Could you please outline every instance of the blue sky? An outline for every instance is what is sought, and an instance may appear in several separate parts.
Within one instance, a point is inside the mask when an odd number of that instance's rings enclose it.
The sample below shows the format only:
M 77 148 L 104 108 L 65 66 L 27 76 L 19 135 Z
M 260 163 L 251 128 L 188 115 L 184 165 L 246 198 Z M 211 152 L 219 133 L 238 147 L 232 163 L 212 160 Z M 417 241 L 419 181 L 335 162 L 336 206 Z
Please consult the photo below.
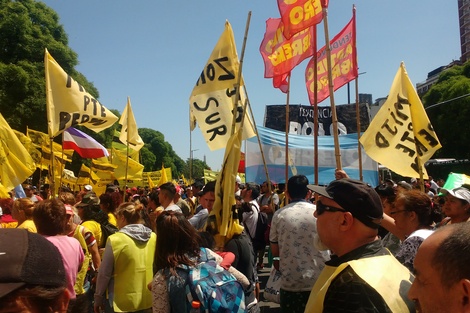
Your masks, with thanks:
M 57 12 L 69 38 L 69 45 L 77 53 L 80 63 L 77 68 L 100 92 L 100 102 L 108 108 L 123 111 L 130 96 L 138 127 L 151 128 L 162 132 L 177 154 L 185 161 L 190 155 L 189 112 L 189 97 L 199 75 L 224 28 L 224 23 L 227 19 L 232 25 L 239 55 L 241 51 L 248 12 L 252 12 L 243 67 L 243 73 L 256 123 L 263 125 L 265 106 L 271 104 L 286 104 L 286 95 L 272 87 L 272 80 L 264 78 L 264 65 L 258 49 L 265 31 L 265 20 L 280 17 L 276 0 L 244 0 L 238 1 L 216 0 L 175 0 L 171 1 L 139 0 L 82 0 L 78 1 L 46 0 L 46 4 Z M 352 17 L 352 6 L 356 3 L 358 65 L 360 72 L 366 72 L 359 78 L 359 93 L 371 93 L 374 99 L 386 96 L 401 61 L 405 62 L 408 73 L 413 83 L 423 82 L 430 71 L 460 58 L 460 47 L 457 0 L 431 0 L 421 1 L 399 0 L 392 1 L 368 0 L 330 0 L 328 17 L 330 38 L 334 37 Z M 203 139 L 200 129 L 196 128 L 192 134 L 192 146 L 194 158 L 205 160 L 213 170 L 220 170 L 224 150 L 210 151 Z M 307 59 L 292 72 L 290 103 L 309 105 L 304 79 Z M 347 103 L 347 86 L 334 93 L 336 105 Z M 323 25 L 318 28 L 318 47 L 324 44 Z M 354 84 L 351 84 L 351 101 L 354 101 Z M 319 105 L 330 105 L 328 99 Z

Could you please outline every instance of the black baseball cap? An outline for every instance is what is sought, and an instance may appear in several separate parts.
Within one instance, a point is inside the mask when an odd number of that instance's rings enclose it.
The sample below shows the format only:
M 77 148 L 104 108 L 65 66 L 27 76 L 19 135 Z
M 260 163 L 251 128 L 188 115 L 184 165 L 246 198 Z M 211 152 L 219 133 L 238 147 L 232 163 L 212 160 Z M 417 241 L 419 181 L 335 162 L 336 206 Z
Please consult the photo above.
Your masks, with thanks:
M 66 278 L 65 271 L 61 255 L 57 248 L 45 238 L 38 234 L 29 232 L 24 229 L 0 229 L 0 299 L 5 296 L 26 285 L 40 285 L 52 288 L 57 287 L 65 287 L 67 283 Z
M 332 181 L 328 186 L 307 185 L 307 187 L 311 190 L 323 196 L 333 200 L 337 203 L 344 209 L 352 214 L 357 219 L 367 226 L 373 228 L 379 228 L 381 220 L 383 219 L 383 210 L 381 200 L 377 192 L 368 184 L 364 182 L 347 178 Z

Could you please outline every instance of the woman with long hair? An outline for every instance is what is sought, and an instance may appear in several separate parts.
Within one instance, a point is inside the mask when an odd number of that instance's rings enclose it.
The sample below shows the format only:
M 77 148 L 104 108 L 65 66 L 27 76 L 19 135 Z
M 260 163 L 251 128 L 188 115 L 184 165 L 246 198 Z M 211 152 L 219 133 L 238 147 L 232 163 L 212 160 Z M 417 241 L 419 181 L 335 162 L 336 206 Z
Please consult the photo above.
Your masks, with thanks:
M 393 223 L 396 229 L 390 229 L 390 231 L 395 233 L 402 241 L 400 247 L 395 256 L 400 262 L 412 271 L 413 269 L 414 258 L 418 249 L 421 244 L 433 231 L 433 227 L 435 223 L 440 221 L 441 216 L 433 207 L 431 198 L 427 194 L 416 189 L 412 189 L 397 194 L 393 210 L 389 212 L 389 216 L 394 219 Z
M 99 196 L 100 202 L 100 208 L 108 217 L 108 222 L 113 225 L 117 227 L 117 222 L 115 214 L 116 209 L 119 205 L 118 203 L 117 206 L 111 195 L 111 193 L 105 193 Z
M 34 233 L 37 233 L 36 225 L 34 223 L 33 218 L 33 214 L 35 203 L 31 199 L 27 198 L 21 198 L 15 200 L 13 204 L 12 211 L 12 217 L 18 221 L 18 225 L 17 228 L 22 228 Z
M 204 259 L 213 260 L 218 264 L 222 263 L 223 258 L 211 250 L 200 247 L 201 237 L 194 227 L 191 225 L 183 214 L 173 211 L 165 211 L 158 216 L 156 223 L 157 235 L 157 248 L 155 261 L 156 273 L 152 283 L 153 303 L 153 313 L 165 313 L 188 312 L 188 305 L 186 290 L 185 286 L 188 284 L 188 279 L 189 269 L 204 261 Z M 249 283 L 245 276 L 243 277 L 246 282 Z M 240 276 L 244 275 L 236 271 Z
M 129 202 L 121 204 L 116 211 L 116 215 L 119 232 L 108 237 L 101 265 L 99 269 L 96 286 L 94 310 L 98 313 L 106 308 L 106 312 L 151 312 L 152 302 L 152 294 L 147 288 L 147 284 L 152 280 L 153 272 L 153 265 L 155 254 L 156 236 L 149 228 L 144 226 L 141 216 L 142 205 Z

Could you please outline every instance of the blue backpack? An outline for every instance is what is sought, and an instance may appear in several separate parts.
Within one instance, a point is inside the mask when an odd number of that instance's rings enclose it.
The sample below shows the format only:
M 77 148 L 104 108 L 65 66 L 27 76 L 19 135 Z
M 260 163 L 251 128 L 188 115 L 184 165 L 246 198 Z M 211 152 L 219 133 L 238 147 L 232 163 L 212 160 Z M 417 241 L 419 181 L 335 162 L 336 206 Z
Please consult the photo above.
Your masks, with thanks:
M 238 313 L 246 312 L 245 305 L 245 299 L 244 290 L 242 286 L 232 274 L 217 264 L 214 259 L 209 259 L 205 248 L 201 248 L 201 254 L 199 262 L 196 266 L 189 269 L 188 280 L 188 285 L 186 285 L 186 292 L 187 298 L 190 304 L 193 300 L 198 300 L 201 304 L 201 312 Z

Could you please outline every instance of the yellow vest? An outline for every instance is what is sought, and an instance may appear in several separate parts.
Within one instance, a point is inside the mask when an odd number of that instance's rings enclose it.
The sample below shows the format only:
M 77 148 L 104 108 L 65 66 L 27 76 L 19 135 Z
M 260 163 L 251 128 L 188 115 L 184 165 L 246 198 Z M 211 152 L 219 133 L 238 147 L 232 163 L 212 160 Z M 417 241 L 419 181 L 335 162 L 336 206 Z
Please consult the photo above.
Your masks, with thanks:
M 147 309 L 152 307 L 152 293 L 148 290 L 147 285 L 153 280 L 153 264 L 156 246 L 156 235 L 152 232 L 150 240 L 144 243 L 134 240 L 124 233 L 118 232 L 109 237 L 114 255 L 114 271 L 113 275 L 114 281 L 114 292 L 113 307 L 115 312 L 125 312 L 142 310 Z
M 86 292 L 83 287 L 84 283 L 91 259 L 91 255 L 89 251 L 82 231 L 83 231 L 84 227 L 78 224 L 74 231 L 73 238 L 78 240 L 84 252 L 84 260 L 82 266 L 80 270 L 77 274 L 76 281 L 74 288 L 77 295 L 80 295 Z
M 350 266 L 359 277 L 360 277 L 380 294 L 393 313 L 406 313 L 410 312 L 403 298 L 407 296 L 405 292 L 401 292 L 402 284 L 403 281 L 408 282 L 410 287 L 414 277 L 407 268 L 402 265 L 392 255 L 383 255 L 346 262 L 337 267 L 325 266 L 314 286 L 311 292 L 306 306 L 305 313 L 310 313 L 323 312 L 323 305 L 324 299 L 332 281 L 346 268 Z

